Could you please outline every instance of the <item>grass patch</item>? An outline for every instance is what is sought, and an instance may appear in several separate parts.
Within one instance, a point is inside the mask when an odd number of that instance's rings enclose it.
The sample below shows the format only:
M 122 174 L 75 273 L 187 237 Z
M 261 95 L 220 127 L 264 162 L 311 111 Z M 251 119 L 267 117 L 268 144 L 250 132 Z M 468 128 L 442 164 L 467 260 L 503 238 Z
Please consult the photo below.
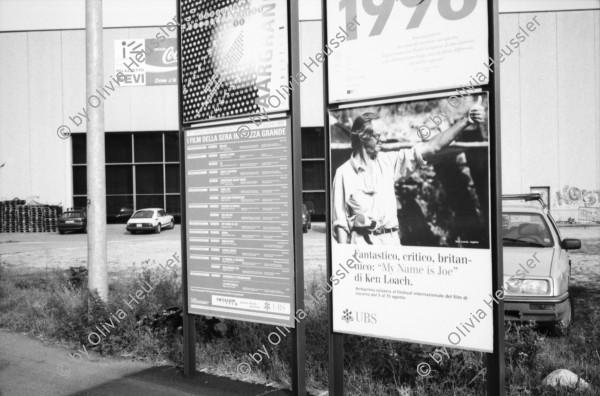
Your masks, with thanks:
M 109 287 L 109 302 L 104 304 L 87 290 L 87 278 L 78 271 L 50 271 L 40 276 L 11 276 L 0 268 L 0 326 L 13 331 L 38 334 L 44 338 L 65 342 L 70 346 L 78 347 L 82 345 L 101 354 L 116 356 L 134 356 L 138 358 L 163 362 L 181 359 L 181 342 L 177 340 L 177 329 L 169 328 L 174 323 L 160 322 L 160 316 L 166 308 L 181 305 L 181 284 L 177 274 L 171 270 L 149 269 L 147 261 L 129 277 L 112 282 Z M 137 293 L 142 297 L 133 302 L 131 296 Z
M 174 307 L 181 308 L 181 279 L 176 272 L 144 262 L 128 276 L 114 280 L 110 286 L 110 301 L 105 305 L 88 293 L 85 272 L 77 268 L 67 272 L 55 271 L 36 276 L 16 276 L 0 270 L 0 327 L 14 331 L 41 334 L 43 338 L 65 342 L 71 347 L 82 345 L 103 355 L 127 357 L 163 364 L 182 365 L 181 315 L 167 309 Z M 485 395 L 485 356 L 480 353 L 447 349 L 450 356 L 437 365 L 429 355 L 435 347 L 357 336 L 345 336 L 345 381 L 347 395 Z M 600 386 L 600 290 L 595 285 L 573 287 L 572 293 L 577 302 L 577 317 L 572 327 L 561 337 L 554 337 L 538 330 L 532 325 L 507 324 L 505 336 L 506 383 L 507 395 L 567 395 L 571 392 L 543 388 L 540 381 L 553 370 L 563 368 L 573 371 L 592 385 L 592 390 L 580 395 L 594 395 Z M 292 340 L 286 329 L 274 326 L 196 316 L 198 369 L 221 375 L 264 383 L 272 381 L 288 387 Z M 308 298 L 305 318 L 307 342 L 306 357 L 308 387 L 319 389 L 327 389 L 328 341 L 326 302 Z M 423 377 L 417 375 L 417 366 L 423 361 L 432 367 L 431 375 Z M 315 278 L 308 283 L 306 294 L 314 295 L 321 287 Z M 250 373 L 237 371 L 242 362 L 250 367 Z M 273 336 L 268 336 L 273 333 L 279 334 L 280 342 Z M 138 293 L 144 296 L 131 301 Z

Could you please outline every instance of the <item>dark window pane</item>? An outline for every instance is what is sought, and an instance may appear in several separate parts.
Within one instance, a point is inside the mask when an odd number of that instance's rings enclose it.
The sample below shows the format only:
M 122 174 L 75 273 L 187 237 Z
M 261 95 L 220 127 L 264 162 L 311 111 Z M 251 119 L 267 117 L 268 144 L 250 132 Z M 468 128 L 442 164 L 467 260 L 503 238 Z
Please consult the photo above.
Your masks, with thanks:
M 165 152 L 166 162 L 179 162 L 179 143 L 178 132 L 165 132 Z
M 135 162 L 162 162 L 163 160 L 162 133 L 134 133 L 135 145 Z
M 137 206 L 136 210 L 147 208 L 162 208 L 164 205 L 164 195 L 136 195 L 136 204 Z
M 132 165 L 122 165 L 118 166 L 112 165 L 106 165 L 106 190 L 107 194 L 133 194 L 133 186 Z
M 108 222 L 126 222 L 132 214 L 133 210 L 133 195 L 128 195 L 126 196 L 107 196 L 106 202 L 107 208 L 107 218 Z
M 167 195 L 166 198 L 166 210 L 167 214 L 174 216 L 176 221 L 180 223 L 181 211 L 181 205 L 180 196 L 178 195 Z
M 324 220 L 326 210 L 325 203 L 325 193 L 303 193 L 303 201 L 307 206 L 307 208 L 314 206 L 314 210 L 313 219 Z
M 131 134 L 127 133 L 111 133 L 106 135 L 105 141 L 106 163 L 132 163 L 131 136 Z
M 302 158 L 319 158 L 324 159 L 325 153 L 324 128 L 302 128 L 301 131 L 302 139 Z
M 324 190 L 325 186 L 324 161 L 302 161 L 302 168 L 303 190 Z
M 136 165 L 136 194 L 160 194 L 164 193 L 163 180 L 163 165 Z
M 82 208 L 87 207 L 87 197 L 83 196 L 85 197 L 75 197 L 73 198 L 73 202 L 74 208 Z
M 87 191 L 86 176 L 86 166 L 73 166 L 73 195 L 86 195 Z
M 86 164 L 86 134 L 71 134 L 72 146 L 72 150 L 73 164 Z
M 180 182 L 179 165 L 166 165 L 166 193 L 180 193 Z

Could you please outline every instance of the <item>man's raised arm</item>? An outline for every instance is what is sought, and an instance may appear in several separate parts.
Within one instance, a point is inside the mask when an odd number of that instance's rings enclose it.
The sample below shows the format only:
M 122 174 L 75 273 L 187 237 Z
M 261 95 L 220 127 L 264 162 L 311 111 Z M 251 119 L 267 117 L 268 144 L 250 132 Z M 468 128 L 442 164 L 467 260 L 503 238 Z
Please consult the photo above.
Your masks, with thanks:
M 421 155 L 426 162 L 430 156 L 437 153 L 454 141 L 458 135 L 469 125 L 473 123 L 480 124 L 485 120 L 485 112 L 483 108 L 479 106 L 475 106 L 469 110 L 468 115 L 462 118 L 449 128 L 443 132 L 435 136 L 430 140 L 424 143 L 421 148 Z

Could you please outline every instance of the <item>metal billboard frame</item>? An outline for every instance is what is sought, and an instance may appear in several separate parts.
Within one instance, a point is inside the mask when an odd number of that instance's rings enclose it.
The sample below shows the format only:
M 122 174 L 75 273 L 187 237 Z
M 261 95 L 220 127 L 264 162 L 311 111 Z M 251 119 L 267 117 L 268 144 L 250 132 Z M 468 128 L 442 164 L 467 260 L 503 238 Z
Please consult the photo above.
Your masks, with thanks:
M 304 300 L 304 273 L 303 250 L 302 215 L 302 153 L 300 123 L 300 87 L 291 91 L 290 102 L 290 110 L 284 113 L 291 118 L 292 148 L 293 204 L 294 268 L 294 294 L 296 311 L 305 309 Z M 189 378 L 195 374 L 196 360 L 195 356 L 196 336 L 195 315 L 188 313 L 188 283 L 187 242 L 186 227 L 181 226 L 182 270 L 183 322 L 183 361 L 184 375 Z M 292 341 L 292 368 L 291 378 L 293 395 L 306 395 L 305 354 L 305 323 L 301 320 L 291 329 Z M 178 32 L 178 47 L 179 51 L 178 62 L 179 77 L 178 82 L 178 102 L 180 161 L 181 221 L 182 225 L 187 223 L 186 203 L 185 133 L 192 125 L 183 123 L 182 61 L 181 32 L 179 27 Z M 299 13 L 297 0 L 286 0 L 287 4 L 289 76 L 294 76 L 300 71 L 299 36 Z M 261 113 L 257 113 L 238 117 L 227 118 L 224 123 L 238 122 L 243 119 L 250 121 L 249 116 L 255 116 Z M 181 22 L 181 0 L 176 0 L 177 21 Z M 193 125 L 214 124 L 216 120 L 212 119 L 205 122 L 198 122 Z
M 503 282 L 503 262 L 501 233 L 499 229 L 502 223 L 501 157 L 500 124 L 501 120 L 500 103 L 500 76 L 499 69 L 495 62 L 488 84 L 480 87 L 489 94 L 490 160 L 490 223 L 491 227 L 490 246 L 492 261 L 492 291 L 501 290 Z M 487 394 L 493 396 L 505 396 L 504 325 L 504 302 L 499 298 L 493 309 L 493 353 L 486 353 L 486 366 Z M 329 396 L 342 396 L 344 392 L 344 334 L 333 332 L 333 293 L 329 293 L 327 297 L 328 320 Z M 330 131 L 328 125 L 325 125 L 325 171 L 326 193 L 326 244 L 327 280 L 332 276 L 331 184 Z M 487 0 L 488 38 L 488 54 L 493 57 L 499 47 L 499 21 L 498 0 Z M 358 103 L 354 100 L 341 103 L 329 104 L 328 59 L 324 59 L 324 85 L 323 98 L 325 123 L 329 118 L 329 111 L 340 106 Z M 327 45 L 327 0 L 321 2 L 322 24 L 322 44 Z M 395 96 L 394 99 L 399 100 L 417 95 L 409 92 L 409 94 Z M 436 94 L 443 91 L 420 92 L 419 95 Z M 389 96 L 369 100 L 370 101 L 389 100 Z

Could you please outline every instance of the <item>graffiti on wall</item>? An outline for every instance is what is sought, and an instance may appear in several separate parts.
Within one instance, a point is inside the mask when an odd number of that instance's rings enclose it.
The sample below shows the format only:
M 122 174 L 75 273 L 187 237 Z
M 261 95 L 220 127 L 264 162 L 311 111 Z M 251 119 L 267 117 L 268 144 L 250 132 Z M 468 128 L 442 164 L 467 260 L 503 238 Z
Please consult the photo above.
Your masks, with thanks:
M 564 189 L 556 191 L 556 201 L 559 206 L 568 205 L 575 205 L 587 207 L 595 207 L 600 206 L 600 190 L 591 190 L 581 189 L 577 187 L 570 187 L 567 185 L 562 188 Z

